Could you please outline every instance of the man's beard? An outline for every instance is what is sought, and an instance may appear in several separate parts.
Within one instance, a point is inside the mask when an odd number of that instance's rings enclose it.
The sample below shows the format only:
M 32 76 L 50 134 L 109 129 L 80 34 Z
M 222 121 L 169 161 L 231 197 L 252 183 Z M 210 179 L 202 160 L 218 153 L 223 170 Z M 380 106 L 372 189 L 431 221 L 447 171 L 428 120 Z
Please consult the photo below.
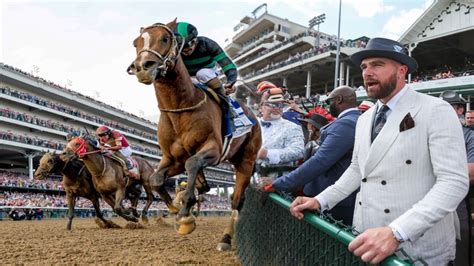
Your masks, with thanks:
M 337 118 L 340 113 L 336 106 L 335 107 L 335 103 L 332 103 L 329 107 L 329 113 L 335 118 Z
M 366 83 L 366 91 L 369 97 L 375 99 L 383 99 L 387 97 L 396 89 L 397 81 L 397 76 L 395 72 L 388 80 L 386 83 L 384 83 L 378 82 L 379 87 L 379 91 L 373 91 L 369 92 L 367 82 Z
M 276 120 L 281 118 L 282 116 L 282 114 L 275 114 L 271 113 L 269 116 L 271 120 Z

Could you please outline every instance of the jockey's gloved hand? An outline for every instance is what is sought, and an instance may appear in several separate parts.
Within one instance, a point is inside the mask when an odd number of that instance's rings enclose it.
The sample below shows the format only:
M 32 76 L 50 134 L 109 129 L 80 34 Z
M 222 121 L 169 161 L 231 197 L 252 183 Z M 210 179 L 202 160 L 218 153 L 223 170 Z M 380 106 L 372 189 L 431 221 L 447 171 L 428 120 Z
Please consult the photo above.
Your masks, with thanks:
M 231 94 L 235 92 L 235 87 L 233 86 L 235 82 L 231 82 L 233 83 L 228 83 L 224 84 L 224 87 L 225 93 L 228 94 L 226 95 Z

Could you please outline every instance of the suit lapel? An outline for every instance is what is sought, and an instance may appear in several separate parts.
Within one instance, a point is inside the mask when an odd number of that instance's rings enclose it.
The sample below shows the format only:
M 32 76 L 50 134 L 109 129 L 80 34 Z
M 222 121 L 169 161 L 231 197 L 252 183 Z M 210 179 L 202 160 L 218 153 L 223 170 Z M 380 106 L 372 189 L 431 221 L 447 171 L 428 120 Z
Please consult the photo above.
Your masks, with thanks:
M 370 136 L 373 120 L 373 115 L 371 116 L 372 120 L 371 119 L 369 125 L 363 130 L 367 130 L 365 137 L 364 144 L 367 145 L 366 141 L 370 147 L 368 151 L 367 160 L 365 166 L 365 174 L 370 173 L 378 164 L 392 145 L 400 133 L 399 131 L 400 123 L 409 112 L 413 118 L 421 107 L 416 104 L 417 94 L 409 88 L 405 93 L 398 101 L 397 105 L 388 118 L 386 123 L 377 137 L 371 145 L 370 142 Z

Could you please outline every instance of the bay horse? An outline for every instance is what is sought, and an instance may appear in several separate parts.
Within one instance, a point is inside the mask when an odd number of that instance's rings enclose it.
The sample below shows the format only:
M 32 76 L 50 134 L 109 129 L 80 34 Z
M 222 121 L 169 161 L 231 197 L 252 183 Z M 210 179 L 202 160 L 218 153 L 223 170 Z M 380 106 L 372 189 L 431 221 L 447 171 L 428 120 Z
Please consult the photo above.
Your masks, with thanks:
M 39 165 L 34 174 L 35 179 L 42 180 L 51 173 L 59 171 L 64 176 L 62 181 L 65 191 L 68 204 L 68 217 L 67 230 L 72 230 L 72 221 L 74 217 L 74 211 L 77 196 L 83 197 L 89 199 L 92 203 L 96 213 L 97 218 L 102 221 L 102 226 L 109 228 L 116 228 L 119 226 L 111 221 L 104 218 L 100 209 L 100 205 L 99 201 L 100 195 L 93 186 L 91 173 L 85 168 L 83 163 L 75 159 L 71 160 L 66 163 L 61 160 L 58 155 L 53 152 L 43 154 L 39 162 Z
M 232 217 L 221 241 L 217 246 L 218 250 L 230 250 L 234 223 L 243 202 L 243 194 L 250 181 L 258 151 L 261 145 L 261 130 L 256 118 L 247 106 L 240 103 L 245 113 L 256 122 L 252 127 L 250 132 L 238 138 L 233 139 L 227 156 L 223 159 L 222 113 L 218 102 L 208 99 L 206 93 L 194 86 L 187 70 L 180 55 L 180 50 L 177 39 L 172 30 L 176 27 L 176 19 L 168 24 L 157 23 L 140 30 L 140 34 L 133 42 L 136 52 L 136 58 L 128 68 L 126 72 L 137 77 L 138 81 L 147 85 L 153 84 L 159 108 L 161 112 L 158 125 L 158 139 L 163 155 L 158 167 L 152 177 L 152 181 L 160 188 L 160 196 L 166 202 L 168 206 L 172 206 L 171 198 L 164 188 L 164 183 L 167 178 L 177 175 L 186 171 L 188 185 L 183 199 L 184 203 L 180 209 L 176 219 L 177 232 L 182 235 L 192 233 L 196 227 L 195 219 L 190 212 L 190 208 L 197 202 L 193 191 L 197 188 L 200 194 L 209 191 L 203 172 L 204 167 L 217 165 L 226 159 L 235 167 L 236 177 L 234 192 L 232 196 Z M 169 212 L 176 213 L 171 207 Z
M 136 183 L 142 184 L 147 196 L 147 201 L 142 213 L 141 218 L 144 223 L 148 223 L 147 212 L 154 199 L 150 178 L 154 170 L 150 163 L 144 159 L 136 156 L 133 157 L 139 165 L 140 180 L 131 180 L 127 182 L 121 164 L 109 157 L 104 155 L 88 138 L 76 137 L 69 141 L 60 157 L 66 161 L 70 160 L 77 155 L 82 159 L 86 167 L 91 173 L 94 186 L 104 200 L 113 208 L 114 212 L 128 221 L 138 222 L 137 218 L 130 214 L 130 210 L 125 210 L 122 205 L 122 201 L 128 192 L 137 197 L 131 197 L 132 206 L 138 204 L 138 198 L 141 192 L 138 188 L 137 192 Z

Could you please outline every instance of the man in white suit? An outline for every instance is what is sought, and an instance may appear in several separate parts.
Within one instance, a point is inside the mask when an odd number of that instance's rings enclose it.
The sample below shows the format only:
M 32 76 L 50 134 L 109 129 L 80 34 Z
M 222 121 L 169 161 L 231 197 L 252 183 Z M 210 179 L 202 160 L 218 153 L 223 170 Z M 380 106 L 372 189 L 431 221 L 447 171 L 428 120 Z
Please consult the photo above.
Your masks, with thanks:
M 380 38 L 372 38 L 365 49 L 352 55 L 351 60 L 361 67 L 366 91 L 369 97 L 378 100 L 376 105 L 360 116 L 356 128 L 354 150 L 351 165 L 336 183 L 325 190 L 314 198 L 297 197 L 291 205 L 290 210 L 295 217 L 303 219 L 303 209 L 331 209 L 340 201 L 360 187 L 357 197 L 353 223 L 357 230 L 361 232 L 349 246 L 349 250 L 366 262 L 374 264 L 378 263 L 401 247 L 413 258 L 422 259 L 430 265 L 446 265 L 453 261 L 455 256 L 455 242 L 458 220 L 455 209 L 468 191 L 468 179 L 466 163 L 466 154 L 461 126 L 455 113 L 450 105 L 440 99 L 419 93 L 409 88 L 405 81 L 406 75 L 417 69 L 417 62 L 408 55 L 406 48 L 396 41 Z

